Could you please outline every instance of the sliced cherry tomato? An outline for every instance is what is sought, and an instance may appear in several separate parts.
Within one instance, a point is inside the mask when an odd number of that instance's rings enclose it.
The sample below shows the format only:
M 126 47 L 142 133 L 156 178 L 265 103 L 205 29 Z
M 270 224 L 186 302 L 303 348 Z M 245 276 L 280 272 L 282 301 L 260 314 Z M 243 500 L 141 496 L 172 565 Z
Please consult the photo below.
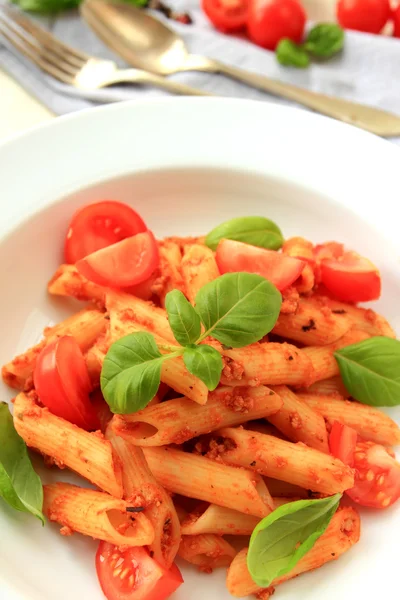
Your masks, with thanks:
M 264 277 L 274 284 L 279 290 L 283 290 L 293 283 L 300 275 L 306 263 L 302 260 L 284 255 L 274 251 L 261 248 L 233 240 L 224 239 L 219 242 L 216 253 L 216 259 L 219 269 L 222 274 L 229 272 L 238 272 L 242 271 L 252 273 L 256 273 Z
M 353 429 L 337 421 L 335 421 L 332 426 L 329 438 L 329 446 L 331 454 L 341 460 L 343 463 L 352 467 L 354 464 L 354 454 L 357 442 L 357 432 Z
M 321 273 L 321 279 L 326 288 L 340 300 L 347 302 L 362 302 L 375 300 L 379 298 L 381 291 L 381 280 L 379 272 L 375 266 L 367 259 L 354 252 L 346 252 L 336 260 L 323 260 L 320 265 Z
M 147 230 L 146 225 L 138 214 L 128 205 L 115 201 L 103 201 L 84 206 L 75 213 L 70 223 L 65 242 L 65 261 L 71 264 L 100 249 Z
M 144 300 L 150 300 L 153 295 L 153 286 L 156 281 L 160 276 L 160 270 L 156 269 L 149 278 L 144 281 L 143 282 L 133 286 L 125 289 L 124 291 L 127 292 Z
M 334 242 L 328 242 L 321 244 L 315 246 L 313 250 L 314 257 L 316 262 L 320 262 L 325 259 L 337 259 L 344 255 L 344 247 L 342 243 Z
M 166 600 L 184 581 L 178 568 L 174 564 L 170 570 L 166 570 L 155 561 L 143 547 L 132 547 L 122 552 L 118 547 L 106 542 L 101 541 L 96 556 L 96 570 L 102 590 L 108 600 Z
M 390 0 L 339 0 L 337 7 L 337 17 L 339 22 L 344 28 L 379 34 L 387 22 L 391 13 Z
M 86 430 L 99 429 L 99 421 L 89 399 L 89 394 L 91 387 L 89 376 L 84 358 L 77 342 L 72 336 L 63 336 L 47 345 L 38 356 L 34 372 L 34 384 L 40 400 L 52 413 Z
M 395 38 L 400 38 L 400 4 L 392 13 L 392 17 L 394 25 L 394 30 L 393 34 Z
M 83 276 L 97 284 L 116 288 L 127 287 L 139 284 L 147 280 L 159 264 L 158 244 L 150 230 L 125 239 L 112 245 L 97 251 L 76 262 L 77 269 Z
M 227 32 L 239 31 L 245 27 L 247 20 L 248 4 L 249 0 L 202 0 L 202 8 L 204 12 L 216 28 L 224 33 Z
M 288 38 L 298 43 L 302 42 L 306 21 L 306 14 L 304 8 L 298 0 L 250 0 L 249 5 L 247 27 L 249 35 L 252 41 L 261 46 L 270 50 L 274 50 L 282 38 Z

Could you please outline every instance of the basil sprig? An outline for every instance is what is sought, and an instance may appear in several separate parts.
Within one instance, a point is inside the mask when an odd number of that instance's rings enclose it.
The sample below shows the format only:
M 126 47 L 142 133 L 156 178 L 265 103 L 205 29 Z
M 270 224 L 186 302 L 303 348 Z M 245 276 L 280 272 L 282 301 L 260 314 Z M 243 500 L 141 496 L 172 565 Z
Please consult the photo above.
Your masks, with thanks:
M 220 240 L 225 239 L 229 239 L 246 243 L 256 246 L 269 249 L 276 250 L 280 249 L 283 244 L 284 240 L 281 230 L 273 221 L 264 217 L 242 217 L 231 219 L 221 224 L 212 230 L 207 236 L 205 242 L 207 246 L 215 251 Z
M 343 383 L 351 396 L 362 403 L 374 406 L 395 406 L 400 404 L 400 341 L 387 337 L 377 336 L 335 351 L 334 355 L 338 363 Z
M 180 346 L 168 347 L 169 353 L 163 353 L 166 349 L 165 345 L 158 348 L 154 338 L 150 333 L 143 332 L 128 335 L 112 344 L 104 360 L 100 380 L 103 395 L 113 412 L 119 414 L 127 414 L 143 409 L 156 393 L 160 382 L 162 363 L 172 358 L 182 356 L 188 371 L 203 381 L 210 391 L 219 384 L 223 365 L 220 353 L 209 345 L 202 343 L 209 335 L 230 347 L 241 347 L 258 341 L 273 329 L 279 315 L 282 300 L 281 295 L 274 285 L 259 275 L 247 273 L 228 273 L 205 285 L 198 293 L 194 308 L 180 291 L 175 290 L 166 295 L 166 306 L 169 322 L 174 335 Z M 201 323 L 205 329 L 201 335 Z
M 0 496 L 12 507 L 16 510 L 33 514 L 44 523 L 44 517 L 42 512 L 43 498 L 43 489 L 41 481 L 32 466 L 25 443 L 15 430 L 12 418 L 7 403 L 0 403 Z
M 247 565 L 251 576 L 255 583 L 262 587 L 269 587 L 275 578 L 282 576 L 292 570 L 299 561 L 313 546 L 319 537 L 324 533 L 337 509 L 341 498 L 341 493 L 330 497 L 314 500 L 302 500 L 286 504 L 273 511 L 256 526 L 251 536 L 247 558 Z
M 343 49 L 344 43 L 344 31 L 338 24 L 332 23 L 322 23 L 311 28 L 303 44 L 298 44 L 287 38 L 283 38 L 276 47 L 276 56 L 279 63 L 286 66 L 291 66 L 301 68 L 307 67 L 310 63 L 310 57 L 314 57 L 320 59 L 329 59 Z
M 276 56 L 279 63 L 285 66 L 291 66 L 299 68 L 307 68 L 310 63 L 310 58 L 308 53 L 301 45 L 297 44 L 290 39 L 284 38 L 279 43 L 276 49 Z

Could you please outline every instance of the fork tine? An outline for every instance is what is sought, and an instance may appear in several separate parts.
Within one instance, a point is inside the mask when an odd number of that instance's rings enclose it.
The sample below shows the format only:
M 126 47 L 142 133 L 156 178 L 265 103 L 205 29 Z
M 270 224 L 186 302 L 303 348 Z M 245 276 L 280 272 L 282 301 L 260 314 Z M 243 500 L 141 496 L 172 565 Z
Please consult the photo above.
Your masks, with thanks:
M 55 53 L 59 57 L 68 62 L 75 67 L 81 68 L 91 57 L 83 52 L 75 49 L 62 42 L 50 33 L 25 16 L 21 11 L 9 5 L 5 5 L 3 10 L 8 18 L 16 23 L 33 37 L 38 40 L 47 48 Z
M 37 65 L 40 69 L 56 78 L 58 80 L 67 84 L 72 84 L 73 80 L 71 76 L 45 60 L 40 56 L 40 52 L 37 47 L 26 39 L 18 32 L 10 27 L 9 23 L 6 21 L 0 11 L 0 33 L 9 43 L 23 55 Z

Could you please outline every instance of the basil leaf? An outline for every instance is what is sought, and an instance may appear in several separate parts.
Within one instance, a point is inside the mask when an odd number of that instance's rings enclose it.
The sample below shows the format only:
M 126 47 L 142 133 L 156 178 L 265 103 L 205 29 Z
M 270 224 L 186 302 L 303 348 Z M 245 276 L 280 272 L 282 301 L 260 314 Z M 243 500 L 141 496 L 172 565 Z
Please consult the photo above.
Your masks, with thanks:
M 377 336 L 337 350 L 334 355 L 338 363 L 343 383 L 351 396 L 362 403 L 374 406 L 394 406 L 400 404 L 400 341 L 391 338 Z
M 225 239 L 229 239 L 244 242 L 256 246 L 274 250 L 278 250 L 282 246 L 284 239 L 281 231 L 277 225 L 272 221 L 263 217 L 243 217 L 231 219 L 214 228 L 207 236 L 205 242 L 207 246 L 215 251 L 220 240 Z
M 169 323 L 173 332 L 174 336 L 178 343 L 184 346 L 195 343 L 201 335 L 201 324 L 199 316 L 182 292 L 178 290 L 173 290 L 166 295 L 165 302 L 165 307 L 167 311 Z
M 312 28 L 309 32 L 303 47 L 314 56 L 320 58 L 329 58 L 343 49 L 344 43 L 344 30 L 338 25 L 334 23 L 322 23 Z
M 144 408 L 155 395 L 159 387 L 162 363 L 167 357 L 162 356 L 158 349 L 153 336 L 145 331 L 128 335 L 120 339 L 111 345 L 104 360 L 100 380 L 102 393 L 112 412 L 119 414 L 125 414 L 135 412 Z
M 284 505 L 273 511 L 256 526 L 251 536 L 247 558 L 247 565 L 251 576 L 255 583 L 262 587 L 268 587 L 274 579 L 291 571 L 298 562 L 313 546 L 319 537 L 324 533 L 337 509 L 341 498 L 341 493 L 330 497 L 316 500 L 301 500 Z
M 302 46 L 296 44 L 296 43 L 289 39 L 283 38 L 279 43 L 275 51 L 277 59 L 279 63 L 285 66 L 291 66 L 299 68 L 307 68 L 310 63 L 310 59 L 308 54 Z
M 220 380 L 223 366 L 222 357 L 218 351 L 209 345 L 190 345 L 185 348 L 183 356 L 184 363 L 189 372 L 202 380 L 210 391 L 214 390 L 217 386 Z
M 12 418 L 7 403 L 0 403 L 0 496 L 11 506 L 17 510 L 33 514 L 44 523 L 44 517 L 42 512 L 43 498 L 43 489 L 41 481 L 32 466 L 25 443 L 15 430 Z
M 273 328 L 278 318 L 282 301 L 281 295 L 274 285 L 259 275 L 240 272 L 238 273 L 227 273 L 202 287 L 196 296 L 195 307 L 206 330 L 202 338 L 209 334 L 227 346 L 238 348 L 257 342 Z

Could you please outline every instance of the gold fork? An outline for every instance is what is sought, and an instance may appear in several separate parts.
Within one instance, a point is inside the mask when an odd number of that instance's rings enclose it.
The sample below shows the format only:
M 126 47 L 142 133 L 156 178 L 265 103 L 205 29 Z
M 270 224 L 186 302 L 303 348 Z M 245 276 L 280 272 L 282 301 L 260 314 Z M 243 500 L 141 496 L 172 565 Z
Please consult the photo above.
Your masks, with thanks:
M 138 69 L 120 69 L 114 61 L 100 59 L 75 49 L 60 41 L 51 34 L 23 15 L 19 10 L 9 6 L 0 6 L 0 34 L 15 49 L 35 64 L 43 71 L 57 80 L 78 90 L 79 94 L 87 97 L 87 93 L 120 83 L 130 83 L 156 86 L 177 94 L 188 95 L 209 96 L 210 94 L 183 84 L 169 80 L 155 74 Z

